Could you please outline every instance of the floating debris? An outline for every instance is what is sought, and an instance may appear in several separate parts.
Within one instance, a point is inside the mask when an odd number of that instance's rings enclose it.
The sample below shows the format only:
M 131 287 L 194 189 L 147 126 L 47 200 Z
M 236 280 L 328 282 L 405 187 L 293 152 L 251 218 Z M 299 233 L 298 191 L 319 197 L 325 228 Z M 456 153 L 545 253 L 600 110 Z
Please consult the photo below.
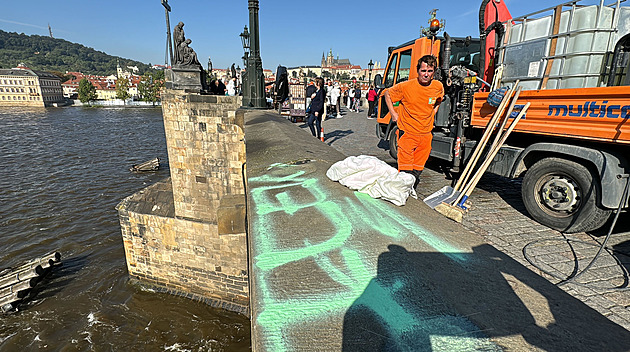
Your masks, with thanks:
M 150 160 L 139 164 L 133 165 L 130 169 L 130 171 L 136 172 L 140 172 L 155 171 L 159 169 L 160 163 L 159 158 L 155 158 Z

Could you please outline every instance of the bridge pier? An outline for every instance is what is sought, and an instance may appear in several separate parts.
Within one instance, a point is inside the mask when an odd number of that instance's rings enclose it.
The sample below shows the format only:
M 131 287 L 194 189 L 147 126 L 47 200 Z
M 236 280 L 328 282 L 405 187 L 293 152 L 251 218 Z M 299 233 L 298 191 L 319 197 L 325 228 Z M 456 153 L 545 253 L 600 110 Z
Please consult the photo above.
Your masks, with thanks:
M 241 105 L 241 97 L 215 96 L 168 89 L 162 93 L 162 106 L 171 177 L 147 188 L 125 199 L 117 206 L 122 232 L 128 271 L 133 279 L 158 291 L 167 292 L 206 302 L 210 305 L 249 315 L 249 298 L 244 179 L 245 145 L 242 113 L 236 111 Z

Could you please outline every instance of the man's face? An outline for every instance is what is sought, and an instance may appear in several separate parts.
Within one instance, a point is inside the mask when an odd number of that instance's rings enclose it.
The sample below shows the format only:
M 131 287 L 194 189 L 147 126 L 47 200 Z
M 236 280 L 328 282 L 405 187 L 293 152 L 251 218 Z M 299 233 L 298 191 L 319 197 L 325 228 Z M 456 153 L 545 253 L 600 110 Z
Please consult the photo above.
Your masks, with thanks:
M 434 67 L 428 65 L 424 62 L 422 62 L 419 69 L 418 70 L 418 77 L 420 84 L 425 85 L 426 85 L 430 84 L 433 78 L 434 74 Z

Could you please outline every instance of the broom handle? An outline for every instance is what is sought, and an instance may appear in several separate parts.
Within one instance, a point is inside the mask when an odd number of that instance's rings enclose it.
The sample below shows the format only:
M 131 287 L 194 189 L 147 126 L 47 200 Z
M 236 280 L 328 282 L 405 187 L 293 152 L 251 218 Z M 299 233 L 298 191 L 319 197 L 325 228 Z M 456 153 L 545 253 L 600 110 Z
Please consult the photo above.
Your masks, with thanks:
M 454 204 L 462 206 L 468 198 L 472 191 L 476 186 L 480 179 L 483 174 L 489 166 L 498 152 L 501 148 L 516 125 L 524 115 L 528 109 L 530 105 L 529 101 L 524 107 L 519 114 L 511 124 L 506 132 L 502 134 L 501 139 L 493 150 L 490 151 L 490 155 L 486 159 L 469 184 L 467 186 L 464 192 L 457 199 Z
M 515 84 L 505 95 L 499 106 L 487 126 L 481 139 L 465 167 L 456 184 L 453 190 L 458 191 L 461 186 L 467 181 L 474 166 L 477 162 L 482 150 L 483 150 L 494 128 L 497 121 L 503 113 L 504 109 L 519 83 L 518 79 Z
M 521 91 L 521 87 L 519 87 L 514 96 L 514 98 L 511 103 L 507 113 L 498 130 L 498 132 L 494 140 L 489 149 L 490 151 L 494 149 L 496 146 L 502 134 L 515 106 Z

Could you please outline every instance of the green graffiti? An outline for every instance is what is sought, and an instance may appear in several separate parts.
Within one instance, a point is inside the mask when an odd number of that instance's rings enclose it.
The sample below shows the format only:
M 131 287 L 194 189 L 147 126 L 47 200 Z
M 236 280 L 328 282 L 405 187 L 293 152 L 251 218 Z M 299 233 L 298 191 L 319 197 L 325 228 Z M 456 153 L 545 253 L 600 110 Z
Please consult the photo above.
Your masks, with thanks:
M 317 178 L 309 177 L 295 165 L 274 164 L 268 168 L 267 174 L 249 179 L 250 191 L 255 219 L 253 224 L 254 234 L 252 238 L 255 255 L 253 259 L 253 274 L 256 278 L 259 305 L 261 309 L 255 323 L 264 330 L 264 345 L 268 351 L 285 351 L 293 349 L 286 329 L 308 322 L 319 321 L 333 314 L 341 314 L 358 305 L 366 307 L 380 317 L 397 344 L 403 346 L 406 342 L 404 338 L 409 329 L 434 332 L 445 331 L 443 324 L 463 324 L 454 317 L 445 317 L 440 320 L 427 321 L 424 313 L 408 309 L 404 295 L 395 294 L 406 287 L 407 283 L 401 279 L 387 286 L 375 281 L 376 271 L 375 260 L 362 253 L 359 244 L 370 239 L 364 237 L 366 233 L 373 233 L 399 240 L 411 235 L 416 237 L 438 251 L 447 255 L 455 262 L 462 264 L 466 261 L 465 254 L 459 249 L 434 235 L 401 214 L 393 206 L 356 191 L 353 197 L 331 200 Z M 308 260 L 312 261 L 333 281 L 341 287 L 331 292 L 311 292 L 304 296 L 281 297 L 269 287 L 274 282 L 272 271 L 288 264 Z M 330 225 L 330 237 L 316 243 L 308 236 L 310 228 L 301 233 L 304 241 L 291 243 L 280 242 L 275 230 L 278 226 L 277 219 L 282 216 L 288 222 L 299 216 L 315 216 L 325 218 Z M 446 343 L 444 338 L 435 338 L 436 343 Z M 301 197 L 291 197 L 300 191 Z M 342 260 L 332 261 L 332 255 Z

